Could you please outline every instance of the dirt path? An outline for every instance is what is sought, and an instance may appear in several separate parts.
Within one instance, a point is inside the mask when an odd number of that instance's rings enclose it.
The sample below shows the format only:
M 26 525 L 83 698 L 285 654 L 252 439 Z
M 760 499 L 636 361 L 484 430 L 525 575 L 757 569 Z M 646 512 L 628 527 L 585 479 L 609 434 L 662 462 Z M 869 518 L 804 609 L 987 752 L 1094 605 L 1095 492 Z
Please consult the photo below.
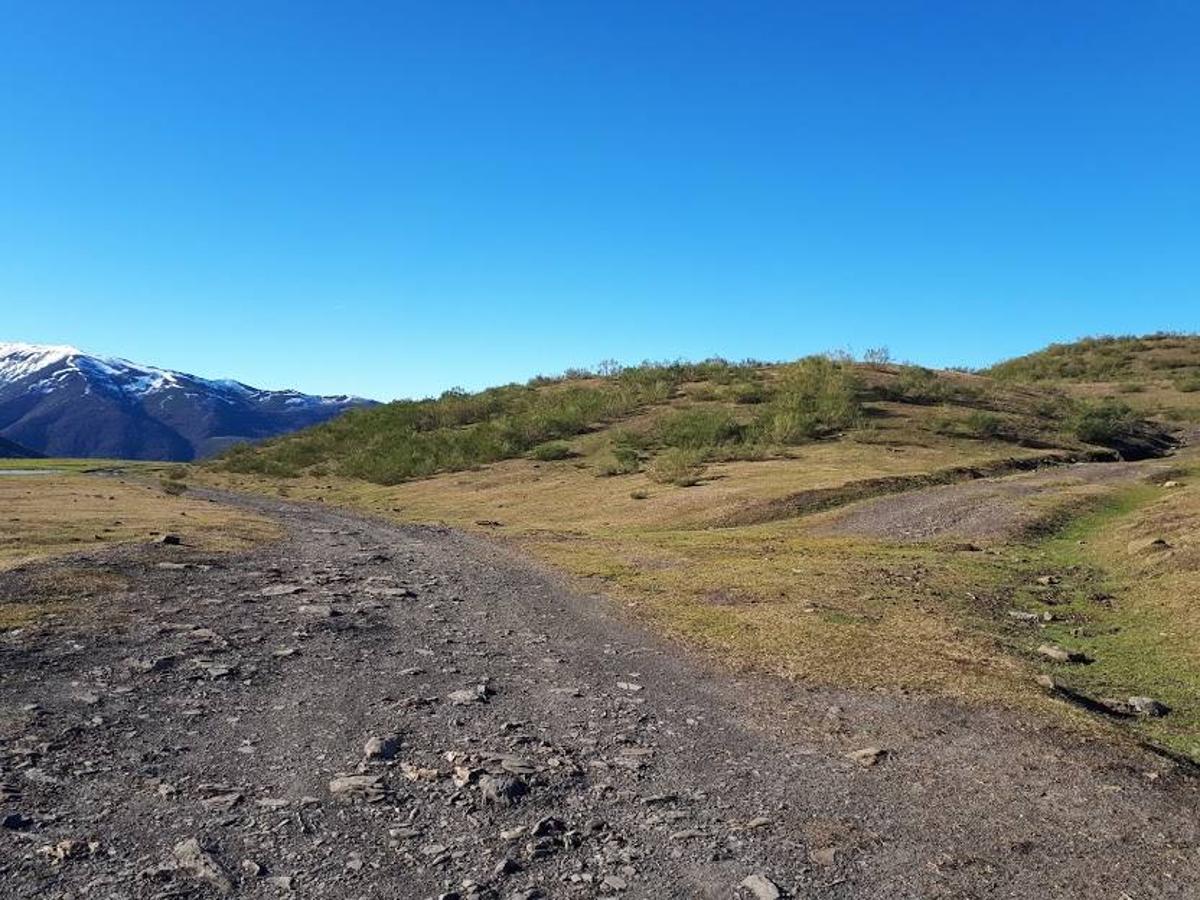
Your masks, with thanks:
M 606 601 L 578 594 L 489 544 L 444 530 L 394 527 L 328 509 L 243 499 L 287 523 L 288 538 L 239 557 L 207 557 L 185 547 L 140 547 L 57 563 L 56 568 L 104 569 L 129 580 L 125 589 L 96 592 L 82 617 L 0 636 L 0 879 L 5 897 L 116 898 L 215 896 L 346 898 L 772 897 L 854 898 L 1009 897 L 1193 897 L 1200 873 L 1198 784 L 1160 759 L 1070 736 L 1012 715 L 893 695 L 811 690 L 773 680 L 731 676 L 622 621 Z M 36 566 L 0 575 L 0 602 L 28 600 L 44 592 L 44 569 Z M 398 736 L 393 760 L 363 760 L 369 737 Z M 871 746 L 886 752 L 858 762 L 845 755 Z M 757 873 L 756 892 L 738 885 Z
M 1116 485 L 1146 479 L 1169 471 L 1177 462 L 1169 458 L 1129 463 L 1084 463 L 995 478 L 988 478 L 889 495 L 853 504 L 821 518 L 818 530 L 824 533 L 853 535 L 900 541 L 922 541 L 947 538 L 979 540 L 996 540 L 1018 535 L 1040 524 L 1066 497 L 1082 498 Z

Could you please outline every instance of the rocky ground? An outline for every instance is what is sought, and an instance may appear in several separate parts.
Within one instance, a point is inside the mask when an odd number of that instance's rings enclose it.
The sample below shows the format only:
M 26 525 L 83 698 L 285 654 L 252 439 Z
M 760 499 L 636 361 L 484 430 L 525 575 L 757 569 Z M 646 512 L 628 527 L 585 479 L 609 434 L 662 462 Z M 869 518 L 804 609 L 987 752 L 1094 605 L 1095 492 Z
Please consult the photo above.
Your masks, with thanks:
M 75 614 L 0 636 L 0 880 L 4 897 L 111 898 L 238 896 L 347 898 L 796 897 L 844 898 L 959 897 L 1196 897 L 1200 865 L 1197 781 L 1172 763 L 1128 747 L 1086 739 L 1019 715 L 891 694 L 839 692 L 732 674 L 638 629 L 602 598 L 583 596 L 491 544 L 444 530 L 397 527 L 318 507 L 240 499 L 284 522 L 288 537 L 244 555 L 207 555 L 186 546 L 133 547 L 0 573 L 0 602 L 39 600 L 49 570 L 104 570 L 117 589 L 96 591 Z

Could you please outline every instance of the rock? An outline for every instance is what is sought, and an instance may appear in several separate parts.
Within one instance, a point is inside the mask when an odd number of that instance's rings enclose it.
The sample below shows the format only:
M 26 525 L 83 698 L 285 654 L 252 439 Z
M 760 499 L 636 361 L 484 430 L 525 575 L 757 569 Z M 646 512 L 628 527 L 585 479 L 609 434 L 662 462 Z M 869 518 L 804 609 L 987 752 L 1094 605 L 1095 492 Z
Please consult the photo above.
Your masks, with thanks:
M 601 882 L 601 888 L 614 892 L 621 892 L 627 890 L 627 881 L 623 877 L 616 875 L 608 875 L 603 878 Z
M 386 787 L 382 777 L 377 775 L 345 775 L 336 777 L 329 782 L 328 787 L 331 794 L 336 797 L 349 797 L 362 796 L 368 799 L 379 799 L 386 793 Z
M 887 755 L 887 751 L 877 747 L 869 747 L 844 754 L 850 759 L 854 761 L 864 768 L 868 768 L 873 766 Z
M 1170 711 L 1169 707 L 1156 699 L 1146 696 L 1131 696 L 1127 702 L 1136 715 L 1147 717 L 1161 717 L 1167 715 Z
M 242 794 L 238 792 L 229 792 L 220 794 L 203 799 L 201 803 L 205 808 L 210 810 L 226 812 L 231 810 L 242 802 L 244 798 Z
M 1035 578 L 1037 585 L 1048 586 L 1058 584 L 1061 580 L 1057 575 L 1042 575 Z
M 151 658 L 130 658 L 126 660 L 126 665 L 132 670 L 144 673 L 159 672 L 164 671 L 172 667 L 178 658 L 172 655 L 166 655 L 161 657 Z
M 30 827 L 34 824 L 34 820 L 20 813 L 9 813 L 0 818 L 0 827 L 11 830 L 23 830 Z
M 389 735 L 381 737 L 374 736 L 369 739 L 364 746 L 363 753 L 365 758 L 369 760 L 389 760 L 394 758 L 400 746 L 400 741 L 398 735 Z
M 155 543 L 162 545 L 177 546 L 182 544 L 182 539 L 178 534 L 170 533 L 166 533 L 157 538 Z
M 1038 674 L 1035 679 L 1036 683 L 1048 690 L 1053 691 L 1057 690 L 1058 686 L 1055 680 L 1052 676 L 1042 673 L 1044 674 Z
M 522 870 L 521 864 L 516 860 L 511 857 L 506 857 L 497 864 L 493 870 L 493 877 L 498 878 L 518 873 Z
M 310 616 L 316 618 L 330 618 L 341 614 L 330 604 L 302 604 L 297 607 L 297 612 L 302 615 Z
M 748 876 L 740 883 L 740 887 L 751 893 L 755 900 L 779 900 L 783 896 L 780 888 L 768 877 L 760 873 L 756 873 Z
M 486 702 L 490 692 L 486 685 L 481 684 L 473 687 L 454 691 L 448 694 L 447 697 L 454 705 L 469 705 L 475 703 Z
M 98 848 L 98 844 L 94 842 L 86 842 L 70 839 L 66 839 L 55 844 L 41 847 L 37 852 L 47 856 L 56 863 L 62 863 L 68 860 L 77 859 L 94 853 Z
M 1054 661 L 1062 663 L 1083 663 L 1090 660 L 1085 654 L 1077 651 L 1073 651 L 1056 644 L 1042 644 L 1037 649 L 1038 654 Z
M 1154 554 L 1170 550 L 1172 545 L 1164 539 L 1160 537 L 1154 538 L 1143 538 L 1132 541 L 1127 545 L 1128 551 L 1132 554 Z
M 179 868 L 197 880 L 211 885 L 221 894 L 230 894 L 233 889 L 233 883 L 223 867 L 214 855 L 202 847 L 197 838 L 189 838 L 174 845 L 173 854 Z
M 249 877 L 256 878 L 263 876 L 266 870 L 258 863 L 251 859 L 243 859 L 241 863 L 241 868 Z
M 1174 480 L 1166 480 L 1162 485 L 1163 488 L 1175 488 L 1179 486 L 1179 482 Z
M 643 690 L 643 686 L 636 683 L 623 681 L 619 681 L 615 684 L 619 689 L 631 692 L 639 692 Z
M 280 584 L 268 586 L 259 591 L 259 595 L 265 597 L 275 597 L 292 595 L 305 592 L 306 588 L 302 585 L 294 584 Z
M 483 802 L 499 806 L 512 806 L 519 802 L 528 792 L 528 786 L 519 778 L 504 776 L 493 776 L 484 774 L 479 780 L 479 786 Z
M 523 757 L 512 755 L 503 755 L 496 758 L 496 763 L 506 772 L 513 775 L 530 775 L 537 772 L 537 766 L 530 760 Z
M 1037 613 L 1014 609 L 1007 610 L 1007 615 L 1012 618 L 1020 621 L 1029 622 L 1036 622 L 1040 618 Z
M 530 832 L 533 837 L 538 837 L 555 836 L 566 832 L 566 824 L 561 820 L 553 816 L 542 818 L 536 822 Z

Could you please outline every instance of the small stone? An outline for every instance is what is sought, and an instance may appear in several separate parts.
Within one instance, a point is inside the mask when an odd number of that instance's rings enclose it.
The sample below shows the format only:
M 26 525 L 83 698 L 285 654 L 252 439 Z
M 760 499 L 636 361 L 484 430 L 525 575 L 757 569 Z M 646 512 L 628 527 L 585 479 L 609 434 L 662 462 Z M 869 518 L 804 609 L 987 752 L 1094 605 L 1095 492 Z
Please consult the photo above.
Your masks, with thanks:
M 197 880 L 210 884 L 220 893 L 224 895 L 232 892 L 233 884 L 230 878 L 214 855 L 204 849 L 196 838 L 189 838 L 175 845 L 173 853 L 179 868 Z
M 1059 645 L 1055 644 L 1042 644 L 1037 649 L 1037 653 L 1051 660 L 1062 663 L 1080 663 L 1088 661 L 1086 654 L 1070 650 Z
M 1036 676 L 1036 683 L 1048 690 L 1053 691 L 1057 690 L 1058 686 L 1054 678 L 1047 674 L 1042 673 Z
M 226 812 L 231 810 L 242 802 L 244 798 L 242 794 L 238 792 L 229 792 L 220 794 L 203 799 L 201 803 L 205 808 L 210 810 Z
M 495 867 L 493 871 L 494 877 L 502 877 L 518 873 L 522 870 L 521 864 L 516 860 L 511 857 L 504 857 Z
M 519 802 L 528 792 L 528 786 L 519 778 L 503 776 L 493 776 L 484 774 L 479 780 L 479 786 L 483 802 L 499 806 L 512 806 Z
M 1038 613 L 1014 609 L 1007 610 L 1008 616 L 1019 621 L 1030 622 L 1036 622 L 1039 618 Z
M 563 821 L 555 817 L 544 817 L 536 822 L 530 832 L 533 837 L 542 837 L 558 835 L 566 831 L 566 826 Z
M 163 545 L 177 546 L 182 544 L 182 539 L 178 534 L 170 533 L 166 533 L 157 538 L 156 543 Z
M 780 900 L 782 893 L 781 889 L 766 875 L 760 873 L 756 873 L 746 877 L 740 884 L 742 888 L 751 893 L 755 900 Z
M 364 746 L 364 757 L 369 760 L 389 760 L 395 757 L 400 745 L 399 737 L 395 735 L 388 735 L 382 737 L 374 736 L 369 739 Z
M 475 703 L 485 702 L 490 692 L 486 686 L 481 684 L 473 687 L 454 691 L 448 694 L 447 697 L 454 705 L 469 705 Z
M 0 827 L 11 830 L 23 830 L 33 825 L 34 820 L 20 813 L 10 813 L 5 815 L 0 820 Z
M 643 690 L 643 686 L 633 682 L 619 681 L 615 684 L 619 689 L 630 692 L 639 692 Z
M 887 755 L 887 751 L 877 747 L 869 747 L 858 750 L 849 752 L 846 756 L 864 768 L 872 767 Z
M 621 892 L 627 890 L 627 881 L 623 877 L 616 875 L 608 875 L 603 878 L 601 882 L 601 887 L 610 891 L 617 892 Z
M 266 587 L 259 591 L 259 595 L 265 597 L 273 597 L 293 595 L 304 592 L 306 589 L 304 586 L 295 584 L 279 584 Z
M 329 782 L 328 787 L 331 794 L 335 796 L 366 796 L 383 795 L 386 791 L 382 776 L 376 775 L 350 775 L 336 777 Z
M 265 869 L 259 864 L 253 860 L 249 859 L 244 859 L 241 864 L 242 871 L 252 878 L 257 878 L 265 874 Z
M 1131 696 L 1127 702 L 1136 715 L 1147 717 L 1161 717 L 1167 715 L 1171 709 L 1165 704 L 1151 697 L 1145 696 Z

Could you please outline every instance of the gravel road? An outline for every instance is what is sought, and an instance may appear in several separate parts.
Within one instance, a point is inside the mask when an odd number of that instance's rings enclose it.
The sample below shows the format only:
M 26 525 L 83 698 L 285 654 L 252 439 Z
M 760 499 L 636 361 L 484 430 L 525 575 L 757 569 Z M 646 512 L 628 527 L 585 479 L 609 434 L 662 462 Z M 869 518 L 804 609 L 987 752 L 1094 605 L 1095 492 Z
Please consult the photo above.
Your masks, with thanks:
M 0 637 L 0 895 L 25 898 L 273 897 L 334 898 L 533 897 L 1108 898 L 1196 897 L 1200 874 L 1198 782 L 1158 757 L 1073 735 L 1017 715 L 888 693 L 850 693 L 734 674 L 649 634 L 603 598 L 583 595 L 497 546 L 444 529 L 396 527 L 327 508 L 232 498 L 282 520 L 288 537 L 240 556 L 207 555 L 186 546 L 133 546 L 0 574 L 0 603 L 43 598 L 49 574 L 102 569 L 127 582 L 88 597 L 84 612 Z
M 988 540 L 1005 539 L 1037 527 L 1067 491 L 1118 486 L 1170 472 L 1175 463 L 1171 458 L 1132 462 L 1081 463 L 1021 474 L 973 480 L 875 498 L 849 505 L 823 518 L 817 529 L 823 533 L 853 535 L 900 541 L 924 541 L 948 538 Z

